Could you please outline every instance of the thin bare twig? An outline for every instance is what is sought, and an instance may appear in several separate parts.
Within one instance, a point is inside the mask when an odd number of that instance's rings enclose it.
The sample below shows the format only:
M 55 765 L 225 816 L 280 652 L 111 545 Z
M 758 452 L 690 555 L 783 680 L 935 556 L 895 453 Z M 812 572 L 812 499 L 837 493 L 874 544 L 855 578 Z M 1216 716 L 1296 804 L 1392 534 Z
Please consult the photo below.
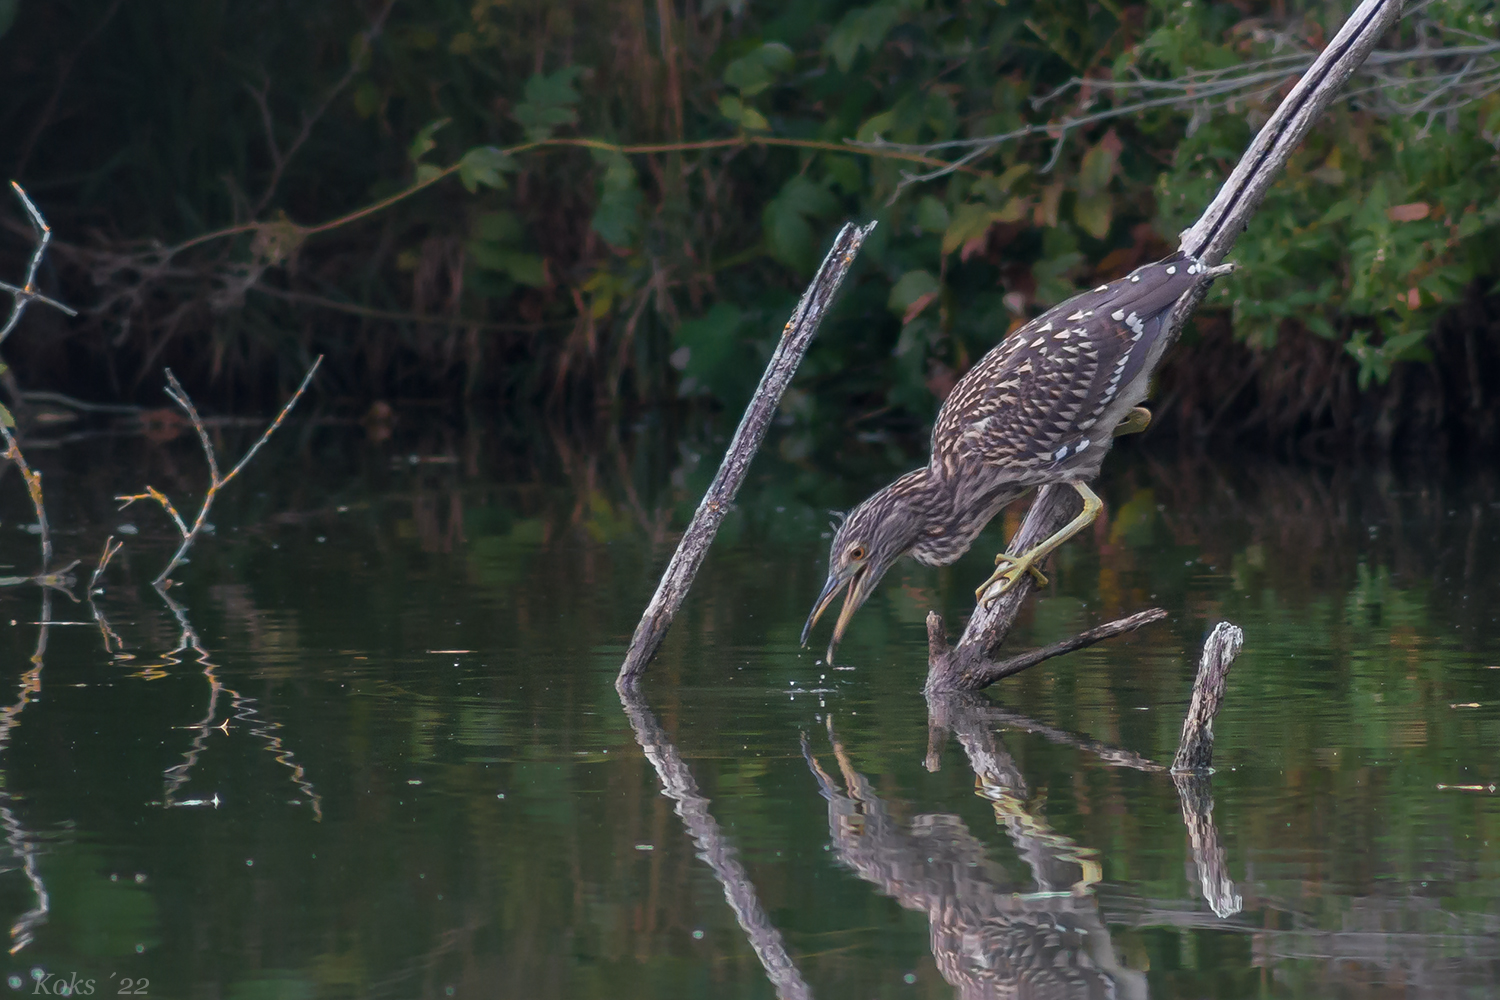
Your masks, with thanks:
M 109 563 L 123 546 L 123 542 L 116 542 L 112 534 L 107 539 L 103 550 L 91 576 L 88 587 L 88 594 L 92 595 L 97 592 L 96 588 Z
M 269 80 L 260 91 L 247 86 L 261 113 L 273 169 L 265 190 L 251 212 L 252 216 L 258 215 L 268 206 L 290 161 L 309 138 L 314 127 L 339 95 L 344 91 L 363 67 L 362 59 L 367 56 L 380 34 L 396 0 L 388 0 L 359 37 L 361 49 L 351 56 L 349 66 L 344 74 L 325 94 L 314 110 L 304 114 L 300 130 L 283 151 L 276 142 L 273 119 L 268 104 Z
M 0 420 L 0 433 L 7 447 L 3 457 L 16 465 L 26 485 L 36 514 L 41 553 L 41 562 L 37 577 L 46 576 L 52 556 L 50 533 L 43 497 L 41 474 L 30 467 L 11 429 Z
M 256 442 L 226 475 L 220 476 L 216 454 L 204 423 L 187 393 L 169 369 L 167 394 L 188 416 L 198 435 L 208 463 L 211 479 L 201 507 L 190 527 L 165 494 L 148 485 L 142 494 L 117 496 L 121 509 L 138 500 L 155 500 L 171 518 L 182 537 L 181 545 L 152 584 L 160 589 L 167 580 L 169 573 L 184 560 L 187 552 L 202 529 L 218 492 L 237 476 L 278 428 L 306 390 L 323 359 L 321 354 L 308 370 L 298 388 Z
M 847 141 L 850 146 L 873 152 L 900 153 L 931 157 L 962 150 L 961 156 L 921 173 L 904 171 L 896 193 L 912 185 L 938 179 L 967 169 L 1005 144 L 1041 134 L 1054 140 L 1052 154 L 1039 172 L 1046 173 L 1056 164 L 1068 138 L 1080 129 L 1161 108 L 1192 110 L 1195 122 L 1207 119 L 1210 115 L 1265 99 L 1311 68 L 1321 56 L 1305 51 L 1264 58 L 1224 69 L 1192 71 L 1170 80 L 1153 80 L 1137 74 L 1134 79 L 1118 80 L 1076 77 L 1030 101 L 1036 109 L 1076 91 L 1086 93 L 1081 105 L 1086 109 L 1096 93 L 1108 94 L 1120 103 L 1088 113 L 1066 114 L 1053 121 L 1030 124 L 1002 133 L 930 143 L 901 143 L 880 139 Z M 1431 122 L 1446 112 L 1476 102 L 1499 88 L 1492 73 L 1500 59 L 1500 43 L 1481 39 L 1479 44 L 1431 47 L 1423 44 L 1411 49 L 1372 52 L 1358 71 L 1371 85 L 1348 90 L 1344 96 L 1350 100 L 1368 94 L 1376 95 L 1374 111 L 1385 116 L 1425 114 Z M 1446 61 L 1467 59 L 1463 66 L 1450 72 L 1403 75 L 1389 71 L 1439 59 Z M 1441 106 L 1433 106 L 1438 97 L 1461 89 L 1461 97 Z M 1416 98 L 1402 101 L 1400 94 L 1415 91 Z M 1442 30 L 1456 31 L 1444 25 L 1435 25 Z
M 77 311 L 36 291 L 35 279 L 53 232 L 39 210 L 19 184 L 12 180 L 11 186 L 26 208 L 37 237 L 37 245 L 29 263 L 24 283 L 19 287 L 0 281 L 0 291 L 8 292 L 13 298 L 12 312 L 0 333 L 0 343 L 13 331 L 30 302 L 37 301 L 57 309 L 70 316 L 77 316 Z

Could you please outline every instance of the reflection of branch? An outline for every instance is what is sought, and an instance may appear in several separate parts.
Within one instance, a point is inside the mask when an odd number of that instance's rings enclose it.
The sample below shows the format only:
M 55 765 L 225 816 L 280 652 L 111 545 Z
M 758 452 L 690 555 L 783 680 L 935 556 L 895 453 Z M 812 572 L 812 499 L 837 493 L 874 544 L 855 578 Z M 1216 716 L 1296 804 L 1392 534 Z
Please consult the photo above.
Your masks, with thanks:
M 676 811 L 704 861 L 708 864 L 748 941 L 781 999 L 811 997 L 811 992 L 787 951 L 781 935 L 768 918 L 731 842 L 725 836 L 709 810 L 710 801 L 701 794 L 690 770 L 639 694 L 631 690 L 621 690 L 620 698 L 639 744 L 655 768 L 665 794 L 676 802 Z
M 615 684 L 622 694 L 635 684 L 658 648 L 684 598 L 721 523 L 729 510 L 789 383 L 823 317 L 832 304 L 854 259 L 877 223 L 872 222 L 862 227 L 849 223 L 843 227 L 787 323 L 773 355 L 731 441 L 724 458 L 663 573 L 656 590 L 638 624 Z
M 67 574 L 77 563 L 77 559 L 55 571 L 49 571 L 52 553 L 49 524 L 44 505 L 41 474 L 30 467 L 14 435 L 0 417 L 0 435 L 8 446 L 2 458 L 13 462 L 22 476 L 33 504 L 39 538 L 41 562 L 38 573 L 31 577 L 14 577 L 0 578 L 0 587 L 33 581 L 41 587 L 60 590 L 76 601 L 71 593 L 72 577 Z
M 1198 872 L 1202 892 L 1211 909 L 1219 918 L 1226 918 L 1240 912 L 1243 907 L 1243 901 L 1228 873 L 1225 851 L 1213 818 L 1213 802 L 1209 778 L 1205 775 L 1174 772 L 1173 778 L 1179 797 L 1194 864 Z
M 22 867 L 36 898 L 36 904 L 12 924 L 10 954 L 16 954 L 32 941 L 34 927 L 45 921 L 50 910 L 50 898 L 37 866 L 38 849 L 15 814 L 8 781 L 0 780 L 0 823 L 6 831 L 5 840 L 14 855 L 22 861 Z M 8 748 L 21 711 L 41 692 L 41 677 L 51 613 L 51 591 L 43 589 L 39 635 L 31 661 L 33 666 L 21 678 L 16 702 L 0 711 L 0 753 Z
M 57 309 L 70 316 L 77 316 L 77 311 L 36 291 L 35 278 L 51 237 L 51 230 L 36 207 L 18 183 L 11 181 L 12 187 L 26 208 L 37 236 L 37 245 L 28 267 L 24 284 L 18 288 L 0 280 L 0 290 L 10 293 L 13 298 L 13 306 L 11 314 L 0 333 L 0 341 L 4 340 L 16 326 L 25 310 L 32 301 L 38 301 Z
M 171 371 L 167 370 L 168 387 L 167 393 L 187 414 L 199 437 L 210 470 L 210 484 L 197 516 L 190 528 L 166 495 L 148 485 L 144 494 L 117 496 L 122 509 L 134 501 L 148 499 L 158 502 L 172 520 L 182 538 L 180 546 L 152 584 L 160 588 L 172 570 L 180 564 L 205 523 L 211 507 L 219 491 L 237 476 L 281 424 L 306 389 L 322 361 L 321 354 L 309 369 L 295 392 L 257 441 L 225 476 L 220 475 L 215 452 L 204 423 L 188 395 Z
M 1166 768 L 1136 753 L 1056 728 L 1003 708 L 976 694 L 962 692 L 929 696 L 929 727 L 940 730 L 951 729 L 958 733 L 961 729 L 953 720 L 957 717 L 970 731 L 979 724 L 1003 726 L 1036 734 L 1051 742 L 1075 747 L 1095 756 L 1108 765 L 1124 767 L 1145 772 L 1163 772 Z
M 181 763 L 165 770 L 163 805 L 169 808 L 190 803 L 173 802 L 174 793 L 188 780 L 191 770 L 206 747 L 210 732 L 216 729 L 228 735 L 228 718 L 219 726 L 212 725 L 216 717 L 220 693 L 229 695 L 235 719 L 248 723 L 251 732 L 262 740 L 277 761 L 289 770 L 292 782 L 307 796 L 317 822 L 322 818 L 321 797 L 306 776 L 305 770 L 273 730 L 280 725 L 264 718 L 255 706 L 255 699 L 228 687 L 217 676 L 217 670 L 188 619 L 186 608 L 171 598 L 163 588 L 156 589 L 178 622 L 181 629 L 178 645 L 163 656 L 163 666 L 182 664 L 179 654 L 191 650 L 210 686 L 208 705 L 204 716 L 195 726 L 197 731 Z
M 958 651 L 951 650 L 947 642 L 942 618 L 935 612 L 929 612 L 927 619 L 929 646 L 929 672 L 925 690 L 931 695 L 954 691 L 975 691 L 1051 658 L 1085 648 L 1098 642 L 1124 634 L 1165 618 L 1167 614 L 1163 609 L 1151 609 L 1090 629 L 1068 639 L 997 662 L 983 659 L 984 644 L 969 643 Z
M 1149 772 L 1164 772 L 1166 768 L 1134 753 L 1065 732 L 1005 710 L 975 693 L 957 693 L 929 697 L 928 770 L 937 771 L 939 749 L 945 732 L 951 729 L 965 750 L 985 797 L 996 803 L 997 818 L 1006 819 L 999 808 L 1000 797 L 986 790 L 1007 782 L 1024 798 L 1024 781 L 1003 749 L 997 752 L 998 742 L 989 729 L 997 724 L 1036 733 L 1049 741 L 1074 746 L 1096 755 L 1106 763 Z M 1210 783 L 1204 774 L 1173 773 L 1193 861 L 1204 895 L 1214 913 L 1223 919 L 1242 910 L 1242 900 L 1227 872 L 1226 855 L 1214 820 Z M 1074 859 L 1081 865 L 1089 858 Z

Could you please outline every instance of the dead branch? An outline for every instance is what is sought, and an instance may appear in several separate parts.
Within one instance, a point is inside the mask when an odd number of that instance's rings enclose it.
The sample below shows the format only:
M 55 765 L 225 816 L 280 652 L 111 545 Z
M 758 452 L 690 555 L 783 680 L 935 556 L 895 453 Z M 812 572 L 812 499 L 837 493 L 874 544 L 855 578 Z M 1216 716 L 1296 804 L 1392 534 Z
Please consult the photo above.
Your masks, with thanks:
M 152 584 L 160 589 L 167 580 L 168 574 L 185 559 L 186 554 L 205 524 L 209 511 L 220 490 L 236 477 L 278 428 L 306 390 L 323 359 L 321 354 L 308 370 L 298 388 L 256 442 L 227 474 L 220 476 L 216 454 L 204 423 L 187 393 L 170 370 L 166 372 L 168 383 L 167 394 L 186 413 L 199 437 L 210 470 L 210 484 L 195 520 L 190 527 L 166 495 L 148 484 L 144 494 L 116 496 L 122 509 L 138 500 L 155 500 L 172 520 L 182 538 L 180 546 Z
M 765 911 L 731 841 L 725 835 L 709 810 L 710 801 L 702 795 L 689 768 L 636 689 L 625 687 L 618 693 L 639 745 L 656 770 L 664 794 L 674 801 L 676 811 L 701 858 L 708 864 L 749 943 L 781 1000 L 803 1000 L 813 995 L 787 951 L 783 938 Z
M 636 629 L 615 684 L 622 693 L 635 684 L 659 646 L 684 598 L 721 522 L 730 509 L 785 390 L 862 245 L 877 224 L 871 223 L 862 227 L 849 223 L 843 227 L 787 324 L 755 394 L 747 408 L 711 485 L 700 503 Z
M 1181 248 L 1211 267 L 1220 264 L 1301 141 L 1381 37 L 1400 15 L 1401 0 L 1363 0 L 1262 128 L 1198 221 L 1181 234 Z M 1024 576 L 987 608 L 978 605 L 952 655 L 974 663 L 991 656 L 1010 630 L 1023 603 L 1035 585 Z M 1024 552 L 1066 524 L 1078 510 L 1075 490 L 1050 486 L 1041 490 L 1007 551 L 1013 554 Z M 1179 336 L 1187 317 L 1207 292 L 1211 282 L 1204 282 L 1178 302 L 1165 321 L 1162 335 L 1169 347 Z
M 1221 706 L 1228 672 L 1243 646 L 1243 631 L 1229 622 L 1220 622 L 1213 630 L 1205 643 L 1195 682 L 1190 706 L 1183 723 L 1179 745 L 1172 767 L 1173 772 L 1209 772 L 1212 767 L 1213 735 L 1212 723 Z
M 37 238 L 37 244 L 29 263 L 24 283 L 19 287 L 0 281 L 0 290 L 9 293 L 13 300 L 12 311 L 4 327 L 0 329 L 0 343 L 15 329 L 26 309 L 34 300 L 57 309 L 69 316 L 77 316 L 75 310 L 38 292 L 34 282 L 52 235 L 51 229 L 38 209 L 20 185 L 13 180 L 10 185 L 25 206 Z
M 103 550 L 91 576 L 88 587 L 88 592 L 90 596 L 98 592 L 98 584 L 109 563 L 123 546 L 123 542 L 116 542 L 112 534 L 107 539 Z
M 1092 628 L 1067 639 L 996 662 L 978 656 L 983 645 L 972 642 L 961 655 L 956 655 L 947 642 L 942 618 L 935 612 L 929 612 L 927 619 L 929 646 L 929 670 L 926 691 L 929 695 L 953 691 L 975 691 L 1050 659 L 1132 631 L 1167 617 L 1166 610 L 1154 608 Z

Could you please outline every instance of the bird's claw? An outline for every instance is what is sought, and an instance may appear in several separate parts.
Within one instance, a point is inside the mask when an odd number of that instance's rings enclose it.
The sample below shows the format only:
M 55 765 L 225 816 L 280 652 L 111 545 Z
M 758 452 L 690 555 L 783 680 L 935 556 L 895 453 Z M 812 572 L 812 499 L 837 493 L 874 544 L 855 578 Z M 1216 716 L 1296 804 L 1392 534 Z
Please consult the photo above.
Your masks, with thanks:
M 1049 580 L 1028 556 L 1014 556 L 1005 553 L 997 554 L 995 561 L 997 569 L 976 591 L 976 599 L 982 608 L 987 610 L 994 601 L 1011 588 L 1026 574 L 1030 574 L 1038 586 L 1046 586 Z

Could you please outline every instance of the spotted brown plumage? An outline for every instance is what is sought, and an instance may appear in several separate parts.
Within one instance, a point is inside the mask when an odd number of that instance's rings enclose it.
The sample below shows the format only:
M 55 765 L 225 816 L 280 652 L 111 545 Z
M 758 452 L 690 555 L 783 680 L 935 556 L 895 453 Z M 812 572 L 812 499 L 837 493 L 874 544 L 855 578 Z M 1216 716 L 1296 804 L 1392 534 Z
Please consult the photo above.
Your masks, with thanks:
M 1032 488 L 1049 483 L 1071 483 L 1084 498 L 1084 512 L 1061 531 L 1021 556 L 998 555 L 1000 567 L 977 593 L 990 601 L 1026 572 L 1042 579 L 1038 565 L 1053 549 L 1096 517 L 1102 504 L 1085 483 L 1095 477 L 1117 431 L 1140 430 L 1150 415 L 1137 407 L 1167 344 L 1162 334 L 1168 313 L 1182 295 L 1228 268 L 1210 268 L 1181 252 L 1073 297 L 1021 327 L 985 355 L 954 387 L 941 409 L 933 429 L 929 465 L 898 478 L 854 509 L 834 534 L 827 581 L 802 632 L 804 645 L 814 624 L 841 589 L 849 587 L 828 650 L 829 659 L 853 614 L 896 559 L 907 554 L 928 565 L 946 565 L 958 559 L 997 512 Z

